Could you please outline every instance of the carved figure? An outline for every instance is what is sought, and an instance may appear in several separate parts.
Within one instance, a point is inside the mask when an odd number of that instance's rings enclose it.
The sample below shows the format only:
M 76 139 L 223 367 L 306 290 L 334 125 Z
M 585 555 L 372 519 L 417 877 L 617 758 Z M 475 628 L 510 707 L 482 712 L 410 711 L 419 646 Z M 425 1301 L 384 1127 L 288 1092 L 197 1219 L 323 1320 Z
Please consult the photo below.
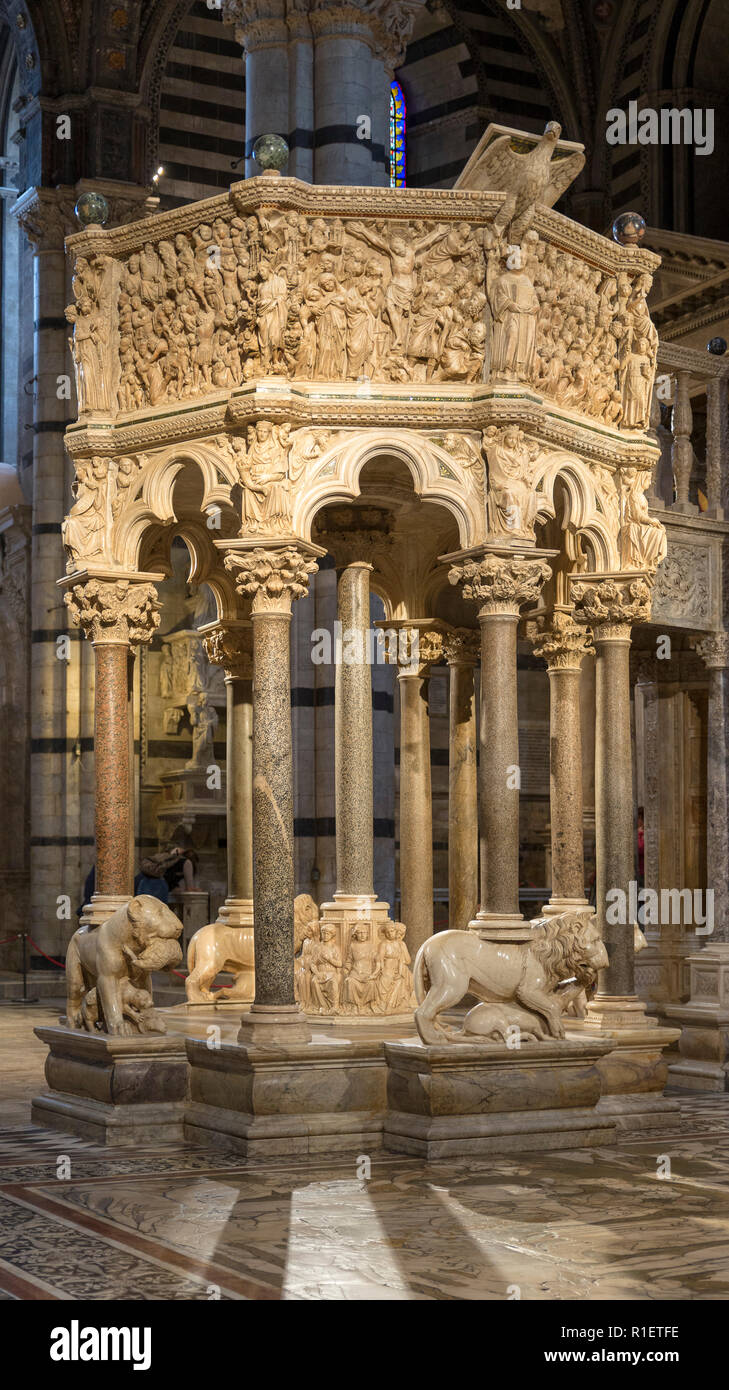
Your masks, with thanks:
M 320 924 L 320 941 L 312 944 L 309 962 L 309 986 L 312 1013 L 334 1013 L 338 1009 L 341 991 L 342 965 L 341 953 L 335 943 L 336 929 L 330 924 L 325 922 Z
M 539 444 L 527 439 L 523 431 L 513 424 L 502 429 L 492 426 L 483 435 L 488 464 L 489 484 L 487 502 L 488 528 L 490 534 L 504 534 L 511 537 L 534 539 L 534 524 L 537 512 L 538 499 L 531 482 L 534 463 L 539 452 Z
M 242 507 L 243 533 L 254 533 L 260 531 L 288 531 L 291 524 L 291 504 L 288 474 L 288 425 L 275 426 L 264 419 L 248 429 L 248 440 L 246 455 L 239 454 L 238 470 L 243 489 Z
M 575 910 L 533 926 L 533 938 L 525 943 L 495 943 L 481 940 L 476 932 L 448 931 L 439 933 L 425 942 L 417 953 L 413 974 L 418 1007 L 415 1012 L 416 1025 L 422 1041 L 431 1045 L 453 1038 L 438 1021 L 438 1013 L 457 1004 L 469 992 L 485 1002 L 503 1007 L 500 1020 L 508 1028 L 511 1008 L 515 1002 L 539 1021 L 532 1031 L 545 1025 L 549 1035 L 558 1038 L 564 1035 L 561 1004 L 556 992 L 561 981 L 574 977 L 584 986 L 593 982 L 598 971 L 608 966 L 608 957 L 591 910 Z
M 391 1015 L 415 1009 L 416 1001 L 410 965 L 410 956 L 404 941 L 406 926 L 401 923 L 387 922 L 382 931 L 383 938 L 379 946 L 377 956 L 378 971 L 375 983 L 374 1012 Z
M 539 301 L 533 285 L 526 271 L 516 264 L 511 269 L 507 263 L 501 273 L 489 281 L 488 295 L 493 319 L 491 359 L 491 372 L 516 380 L 532 380 L 535 369 L 536 341 L 536 316 L 539 309 Z
M 192 729 L 192 757 L 186 764 L 186 768 L 205 768 L 213 758 L 214 746 L 214 732 L 218 723 L 218 716 L 205 691 L 195 691 L 186 702 Z
M 372 1006 L 376 991 L 376 981 L 380 969 L 376 957 L 376 946 L 370 935 L 372 925 L 364 922 L 357 925 L 353 930 L 344 967 L 344 981 L 342 993 L 342 1004 L 344 1013 L 365 1014 L 373 1012 Z
M 182 953 L 178 939 L 183 925 L 163 902 L 148 895 L 139 895 L 117 909 L 107 920 L 96 927 L 81 926 L 74 934 L 68 946 L 66 961 L 67 1006 L 66 1025 L 71 1028 L 98 1029 L 112 1035 L 132 1035 L 138 1032 L 165 1031 L 163 1020 L 133 1002 L 129 989 L 150 991 L 149 972 L 172 968 L 182 960 Z M 130 1015 L 130 1001 L 137 1013 Z M 82 1006 L 87 999 L 85 1016 Z

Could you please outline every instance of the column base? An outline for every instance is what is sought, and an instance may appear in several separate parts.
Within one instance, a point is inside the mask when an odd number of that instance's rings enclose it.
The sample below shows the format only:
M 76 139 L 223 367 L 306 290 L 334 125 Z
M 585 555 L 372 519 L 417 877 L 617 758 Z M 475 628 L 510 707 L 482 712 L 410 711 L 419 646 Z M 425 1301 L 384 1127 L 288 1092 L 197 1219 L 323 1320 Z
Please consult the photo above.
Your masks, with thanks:
M 474 919 L 467 924 L 467 931 L 477 931 L 483 940 L 517 942 L 528 940 L 533 932 L 531 926 L 520 913 L 512 914 L 507 914 L 479 911 Z
M 189 1098 L 185 1123 L 186 1138 L 211 1146 L 222 1145 L 242 1153 L 248 1162 L 267 1161 L 273 1157 L 370 1153 L 381 1148 L 384 1113 L 387 1105 L 387 1073 L 381 1041 L 319 1040 L 302 1045 L 281 1030 L 275 1045 L 239 1046 L 226 1042 L 211 1050 L 203 1038 L 188 1038 L 186 1043 L 190 1069 Z
M 118 895 L 93 893 L 90 903 L 85 904 L 79 920 L 80 926 L 97 926 L 108 919 L 117 909 L 130 901 L 132 894 Z
M 253 900 L 228 897 L 219 909 L 215 925 L 221 925 L 238 927 L 253 928 L 254 923 L 253 910 Z
M 545 918 L 560 915 L 565 912 L 589 909 L 590 905 L 585 897 L 575 898 L 564 898 L 552 898 L 543 906 L 541 915 Z
M 336 942 L 342 961 L 346 962 L 353 930 L 364 925 L 368 928 L 368 941 L 376 950 L 381 943 L 383 927 L 392 923 L 389 904 L 378 900 L 375 894 L 352 895 L 336 892 L 333 901 L 323 904 L 320 910 L 320 928 L 326 924 L 335 928 Z M 380 1006 L 371 1002 L 359 1006 L 343 998 L 344 991 L 340 989 L 340 1000 L 336 1008 L 321 1012 L 309 1008 L 312 999 L 306 1000 L 307 1016 L 318 1022 L 353 1022 L 366 1023 L 399 1022 L 405 1019 L 412 1020 L 412 1015 L 405 1012 L 410 1002 L 415 1008 L 415 997 L 411 987 L 409 1000 L 398 995 L 397 1013 L 380 1012 Z
M 679 1030 L 661 1026 L 657 1018 L 646 1014 L 646 1004 L 636 996 L 598 996 L 589 1003 L 585 1020 L 566 1021 L 566 1036 L 574 1040 L 592 1037 L 611 1044 L 611 1048 L 598 1063 L 603 1094 L 597 1109 L 612 1116 L 618 1128 L 633 1132 L 658 1127 L 665 1123 L 666 1114 L 678 1111 L 678 1102 L 662 1095 L 668 1078 L 668 1064 L 663 1052 L 678 1040 Z
M 333 901 L 322 904 L 320 911 L 320 925 L 327 921 L 337 929 L 339 949 L 346 947 L 351 931 L 355 925 L 371 920 L 378 929 L 391 919 L 389 904 L 378 900 L 376 894 L 348 894 L 335 892 Z
M 287 1006 L 275 1006 L 257 1005 L 253 1003 L 249 1011 L 243 1015 L 237 1039 L 239 1044 L 265 1047 L 288 1046 L 294 1043 L 310 1041 L 312 1036 L 310 1027 L 306 1017 L 298 1004 Z
M 702 951 L 688 957 L 690 973 L 690 997 L 687 1003 L 666 1006 L 666 1018 L 680 1026 L 679 1060 L 672 1061 L 669 1070 L 670 1084 L 684 1089 L 720 1093 L 729 1090 L 729 942 L 707 945 Z

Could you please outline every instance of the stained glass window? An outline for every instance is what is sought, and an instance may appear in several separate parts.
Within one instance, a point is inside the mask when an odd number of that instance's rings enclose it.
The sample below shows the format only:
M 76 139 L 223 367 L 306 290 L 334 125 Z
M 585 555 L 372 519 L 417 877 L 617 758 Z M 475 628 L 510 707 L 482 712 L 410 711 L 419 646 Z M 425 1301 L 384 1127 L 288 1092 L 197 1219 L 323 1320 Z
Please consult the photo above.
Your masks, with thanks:
M 390 187 L 406 187 L 406 105 L 403 91 L 398 81 L 392 81 L 390 88 Z

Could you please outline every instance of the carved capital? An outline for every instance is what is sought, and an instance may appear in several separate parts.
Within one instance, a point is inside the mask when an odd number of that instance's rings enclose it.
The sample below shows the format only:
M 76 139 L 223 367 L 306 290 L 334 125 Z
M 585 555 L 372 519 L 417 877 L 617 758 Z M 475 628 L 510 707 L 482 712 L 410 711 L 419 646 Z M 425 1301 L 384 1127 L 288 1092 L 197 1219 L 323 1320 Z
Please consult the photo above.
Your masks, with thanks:
M 651 611 L 652 587 L 645 577 L 609 576 L 574 579 L 570 585 L 570 596 L 575 605 L 575 616 L 582 622 L 600 630 L 595 636 L 606 641 L 610 636 L 623 637 L 632 624 L 649 621 Z
M 594 650 L 590 633 L 583 624 L 578 623 L 570 613 L 557 609 L 547 618 L 543 618 L 528 626 L 528 634 L 533 640 L 535 654 L 546 661 L 548 671 L 559 670 L 580 670 L 584 656 Z
M 35 251 L 64 250 L 64 238 L 79 229 L 74 212 L 75 201 L 71 189 L 66 190 L 64 196 L 57 190 L 36 188 L 19 198 L 13 210 L 21 228 Z
M 288 34 L 283 0 L 222 0 L 222 16 L 225 22 L 234 26 L 236 39 L 246 52 L 274 44 L 287 44 Z M 296 7 L 302 9 L 300 3 Z
M 475 666 L 480 659 L 481 649 L 480 633 L 471 629 L 453 629 L 444 633 L 442 641 L 443 655 L 449 666 Z
M 253 670 L 252 649 L 252 629 L 250 625 L 229 624 L 221 623 L 206 631 L 203 636 L 203 644 L 209 661 L 222 667 L 228 679 L 252 679 Z
M 722 669 L 729 666 L 729 632 L 724 631 L 717 633 L 712 633 L 694 642 L 695 652 L 701 657 L 707 669 Z
M 73 621 L 95 643 L 142 643 L 150 640 L 160 621 L 156 586 L 149 582 L 137 582 L 127 579 L 104 579 L 90 578 L 69 588 L 64 594 L 64 600 L 68 607 Z
M 518 616 L 521 606 L 528 603 L 536 603 L 543 585 L 552 574 L 547 560 L 519 558 L 488 553 L 479 559 L 461 561 L 452 566 L 448 576 L 451 584 L 462 584 L 464 597 L 479 603 L 479 613 L 512 613 Z
M 309 577 L 316 572 L 318 567 L 315 559 L 303 550 L 292 545 L 273 549 L 256 548 L 247 551 L 228 553 L 225 558 L 225 566 L 233 576 L 239 593 L 252 598 L 252 615 L 263 613 L 290 614 L 292 601 L 304 596 L 308 589 Z

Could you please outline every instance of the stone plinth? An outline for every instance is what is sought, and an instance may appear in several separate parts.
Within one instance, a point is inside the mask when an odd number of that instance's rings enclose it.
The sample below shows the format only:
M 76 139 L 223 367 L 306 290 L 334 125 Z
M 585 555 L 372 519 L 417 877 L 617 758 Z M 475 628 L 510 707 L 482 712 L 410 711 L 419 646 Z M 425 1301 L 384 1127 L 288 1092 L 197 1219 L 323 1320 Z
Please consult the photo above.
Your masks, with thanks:
M 429 1047 L 417 1042 L 386 1042 L 387 1106 L 384 1148 L 429 1159 L 496 1153 L 557 1150 L 615 1143 L 614 1118 L 598 1111 L 602 1085 L 599 1066 L 610 1045 L 592 1040 L 525 1044 L 517 1051 L 504 1047 L 460 1043 Z
M 597 998 L 589 1004 L 587 1019 L 566 1023 L 567 1036 L 572 1040 L 594 1038 L 609 1045 L 599 1064 L 602 1092 L 598 1110 L 613 1117 L 619 1130 L 639 1131 L 664 1125 L 667 1114 L 678 1110 L 678 1102 L 662 1095 L 668 1076 L 668 1062 L 664 1052 L 678 1040 L 679 1029 L 661 1026 L 656 1018 L 646 1014 L 644 1003 L 635 996 Z
M 719 942 L 688 958 L 691 984 L 690 998 L 686 1004 L 669 1006 L 666 1010 L 667 1019 L 681 1027 L 679 1046 L 680 1060 L 672 1060 L 669 1071 L 670 1084 L 684 1089 L 722 1092 L 729 1089 L 729 944 Z
M 198 1141 L 223 1142 L 252 1160 L 283 1156 L 341 1152 L 368 1153 L 381 1147 L 386 1095 L 386 1071 L 381 1040 L 351 1041 L 347 1039 L 258 1047 L 225 1043 L 211 1049 L 204 1040 L 187 1038 L 187 1052 L 190 1068 L 190 1094 L 185 1123 L 185 1137 Z
M 32 1105 L 33 1123 L 71 1133 L 101 1144 L 129 1146 L 182 1140 L 187 1081 L 187 1063 L 183 1037 L 154 1034 L 118 1037 L 58 1027 L 37 1027 L 36 1034 L 49 1048 L 44 1071 L 50 1090 L 35 1098 Z

